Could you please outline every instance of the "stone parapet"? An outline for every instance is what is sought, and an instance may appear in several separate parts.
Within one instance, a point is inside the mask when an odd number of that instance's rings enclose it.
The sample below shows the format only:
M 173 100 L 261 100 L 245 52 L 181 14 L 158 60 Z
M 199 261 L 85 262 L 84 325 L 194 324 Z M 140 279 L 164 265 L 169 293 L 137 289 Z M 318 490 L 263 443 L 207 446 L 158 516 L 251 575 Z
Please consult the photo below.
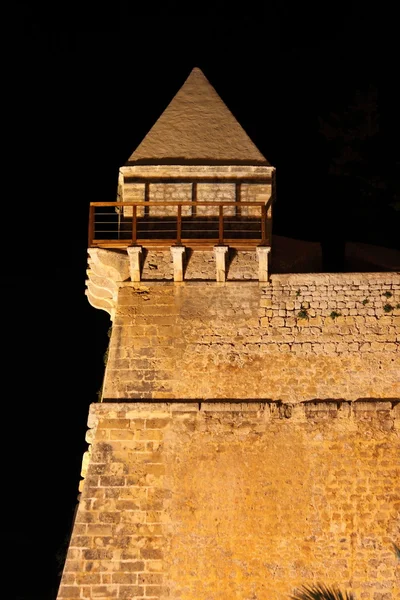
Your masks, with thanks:
M 356 272 L 352 273 L 305 273 L 283 274 L 271 274 L 271 283 L 276 286 L 283 285 L 291 286 L 300 285 L 316 285 L 320 286 L 327 285 L 332 285 L 383 286 L 387 285 L 399 290 L 400 288 L 400 272 Z

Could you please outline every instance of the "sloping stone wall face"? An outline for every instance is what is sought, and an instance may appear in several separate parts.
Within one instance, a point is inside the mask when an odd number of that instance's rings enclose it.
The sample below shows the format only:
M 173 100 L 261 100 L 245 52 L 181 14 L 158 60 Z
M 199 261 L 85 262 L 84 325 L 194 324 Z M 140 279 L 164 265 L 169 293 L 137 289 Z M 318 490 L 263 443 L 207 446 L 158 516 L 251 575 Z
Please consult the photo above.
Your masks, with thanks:
M 355 400 L 362 398 L 400 398 L 400 282 L 398 273 L 383 274 L 285 275 L 271 277 L 271 283 L 262 286 L 257 282 L 185 282 L 179 285 L 161 281 L 122 284 L 119 291 L 118 306 L 113 326 L 103 393 L 104 400 L 173 399 L 181 400 L 234 399 L 268 399 L 289 402 L 333 398 Z
M 391 544 L 400 542 L 400 277 L 399 273 L 272 275 L 268 284 L 255 281 L 194 281 L 196 270 L 206 272 L 212 256 L 205 253 L 192 261 L 192 280 L 178 283 L 164 279 L 135 283 L 128 280 L 125 261 L 108 267 L 116 286 L 114 316 L 101 403 L 90 406 L 88 448 L 83 460 L 80 502 L 57 600 L 115 599 L 148 600 L 285 600 L 301 585 L 323 582 L 352 590 L 357 600 L 400 600 L 399 565 Z M 162 265 L 157 252 L 147 255 L 147 265 Z M 170 275 L 168 260 L 158 272 Z M 236 272 L 246 273 L 242 263 Z
M 105 599 L 245 600 L 284 600 L 299 586 L 320 581 L 353 590 L 358 600 L 399 600 L 399 565 L 391 544 L 399 539 L 400 416 L 398 403 L 388 402 L 306 402 L 294 406 L 281 403 L 132 403 L 91 405 L 88 438 L 90 448 L 84 461 L 82 495 L 58 596 L 59 600 Z

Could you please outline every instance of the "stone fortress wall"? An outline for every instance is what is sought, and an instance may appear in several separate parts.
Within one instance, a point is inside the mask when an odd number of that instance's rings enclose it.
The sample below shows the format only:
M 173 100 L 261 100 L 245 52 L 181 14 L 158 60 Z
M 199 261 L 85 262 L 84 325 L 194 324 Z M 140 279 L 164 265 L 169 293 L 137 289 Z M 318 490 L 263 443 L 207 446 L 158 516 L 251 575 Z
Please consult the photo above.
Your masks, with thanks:
M 296 588 L 318 581 L 352 590 L 358 600 L 400 600 L 400 566 L 393 551 L 392 541 L 399 541 L 399 533 L 400 423 L 399 401 L 357 401 L 306 402 L 293 405 L 278 402 L 222 403 L 125 402 L 92 404 L 87 439 L 89 443 L 82 470 L 82 493 L 59 593 L 59 600 L 105 599 L 154 600 L 287 600 Z
M 400 398 L 400 275 L 396 273 L 358 274 L 318 274 L 272 275 L 268 284 L 252 281 L 229 281 L 222 285 L 212 282 L 191 281 L 175 284 L 162 281 L 125 282 L 120 285 L 110 344 L 103 396 L 105 401 L 151 399 L 199 400 L 218 399 L 267 399 L 294 403 L 307 400 L 319 399 Z
M 319 581 L 352 590 L 358 600 L 400 600 L 399 567 L 391 544 L 400 540 L 400 435 L 400 273 L 274 274 L 265 282 L 258 281 L 258 262 L 255 250 L 231 253 L 224 283 L 215 282 L 215 254 L 211 251 L 188 252 L 183 282 L 174 281 L 170 250 L 145 252 L 140 282 L 130 281 L 129 257 L 123 252 L 91 250 L 89 300 L 112 314 L 113 324 L 101 403 L 91 405 L 87 439 L 89 446 L 83 460 L 80 502 L 58 599 L 119 598 L 162 600 L 285 600 L 302 585 Z
M 112 328 L 101 401 L 90 407 L 87 440 L 89 447 L 82 464 L 81 496 L 57 600 L 288 600 L 297 587 L 314 583 L 337 584 L 342 590 L 351 589 L 357 600 L 400 600 L 400 565 L 392 546 L 400 540 L 400 273 L 268 274 L 275 171 L 250 140 L 198 69 L 194 69 L 183 87 L 120 172 L 119 201 L 180 200 L 224 200 L 268 202 L 267 242 L 261 247 L 183 249 L 133 246 L 117 250 L 89 248 L 87 296 L 91 304 L 110 313 Z M 129 206 L 122 213 L 129 218 Z

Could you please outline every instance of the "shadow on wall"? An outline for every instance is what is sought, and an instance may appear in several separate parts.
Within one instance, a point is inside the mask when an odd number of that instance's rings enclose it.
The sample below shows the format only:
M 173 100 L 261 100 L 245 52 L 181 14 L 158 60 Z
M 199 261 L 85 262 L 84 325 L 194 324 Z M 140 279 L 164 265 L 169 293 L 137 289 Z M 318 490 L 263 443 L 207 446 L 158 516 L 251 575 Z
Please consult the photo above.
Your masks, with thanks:
M 383 247 L 359 243 L 343 243 L 339 248 L 336 244 L 331 246 L 317 242 L 307 241 L 274 235 L 272 242 L 271 265 L 271 273 L 354 272 L 377 272 L 400 271 L 400 251 Z

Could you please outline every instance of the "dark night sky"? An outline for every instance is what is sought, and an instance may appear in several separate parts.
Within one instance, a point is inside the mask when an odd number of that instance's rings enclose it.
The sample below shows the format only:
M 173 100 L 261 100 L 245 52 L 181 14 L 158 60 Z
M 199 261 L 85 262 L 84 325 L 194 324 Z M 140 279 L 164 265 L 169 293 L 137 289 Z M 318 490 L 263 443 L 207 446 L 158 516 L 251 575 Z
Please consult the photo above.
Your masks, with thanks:
M 245 3 L 245 12 L 233 9 L 231 3 L 213 3 L 213 8 L 184 9 L 176 3 L 142 5 L 116 1 L 114 13 L 93 7 L 74 11 L 57 4 L 50 9 L 16 2 L 17 12 L 5 34 L 10 41 L 3 59 L 3 153 L 5 157 L 2 231 L 3 377 L 3 440 L 3 547 L 8 549 L 3 578 L 12 583 L 7 600 L 54 600 L 58 581 L 56 556 L 68 534 L 76 502 L 89 403 L 96 401 L 103 374 L 103 356 L 107 345 L 108 315 L 89 306 L 85 296 L 88 202 L 115 200 L 118 171 L 175 94 L 194 66 L 199 66 L 264 155 L 277 169 L 278 195 L 273 229 L 277 234 L 318 241 L 335 235 L 349 241 L 372 243 L 400 250 L 398 239 L 399 215 L 391 204 L 400 200 L 399 99 L 397 88 L 398 54 L 394 15 L 366 11 L 365 2 L 334 3 L 319 11 L 283 1 L 259 4 Z M 340 164 L 347 176 L 332 176 L 332 165 Z M 329 136 L 321 134 L 320 123 L 334 124 Z M 352 153 L 353 161 L 342 161 L 346 148 Z

